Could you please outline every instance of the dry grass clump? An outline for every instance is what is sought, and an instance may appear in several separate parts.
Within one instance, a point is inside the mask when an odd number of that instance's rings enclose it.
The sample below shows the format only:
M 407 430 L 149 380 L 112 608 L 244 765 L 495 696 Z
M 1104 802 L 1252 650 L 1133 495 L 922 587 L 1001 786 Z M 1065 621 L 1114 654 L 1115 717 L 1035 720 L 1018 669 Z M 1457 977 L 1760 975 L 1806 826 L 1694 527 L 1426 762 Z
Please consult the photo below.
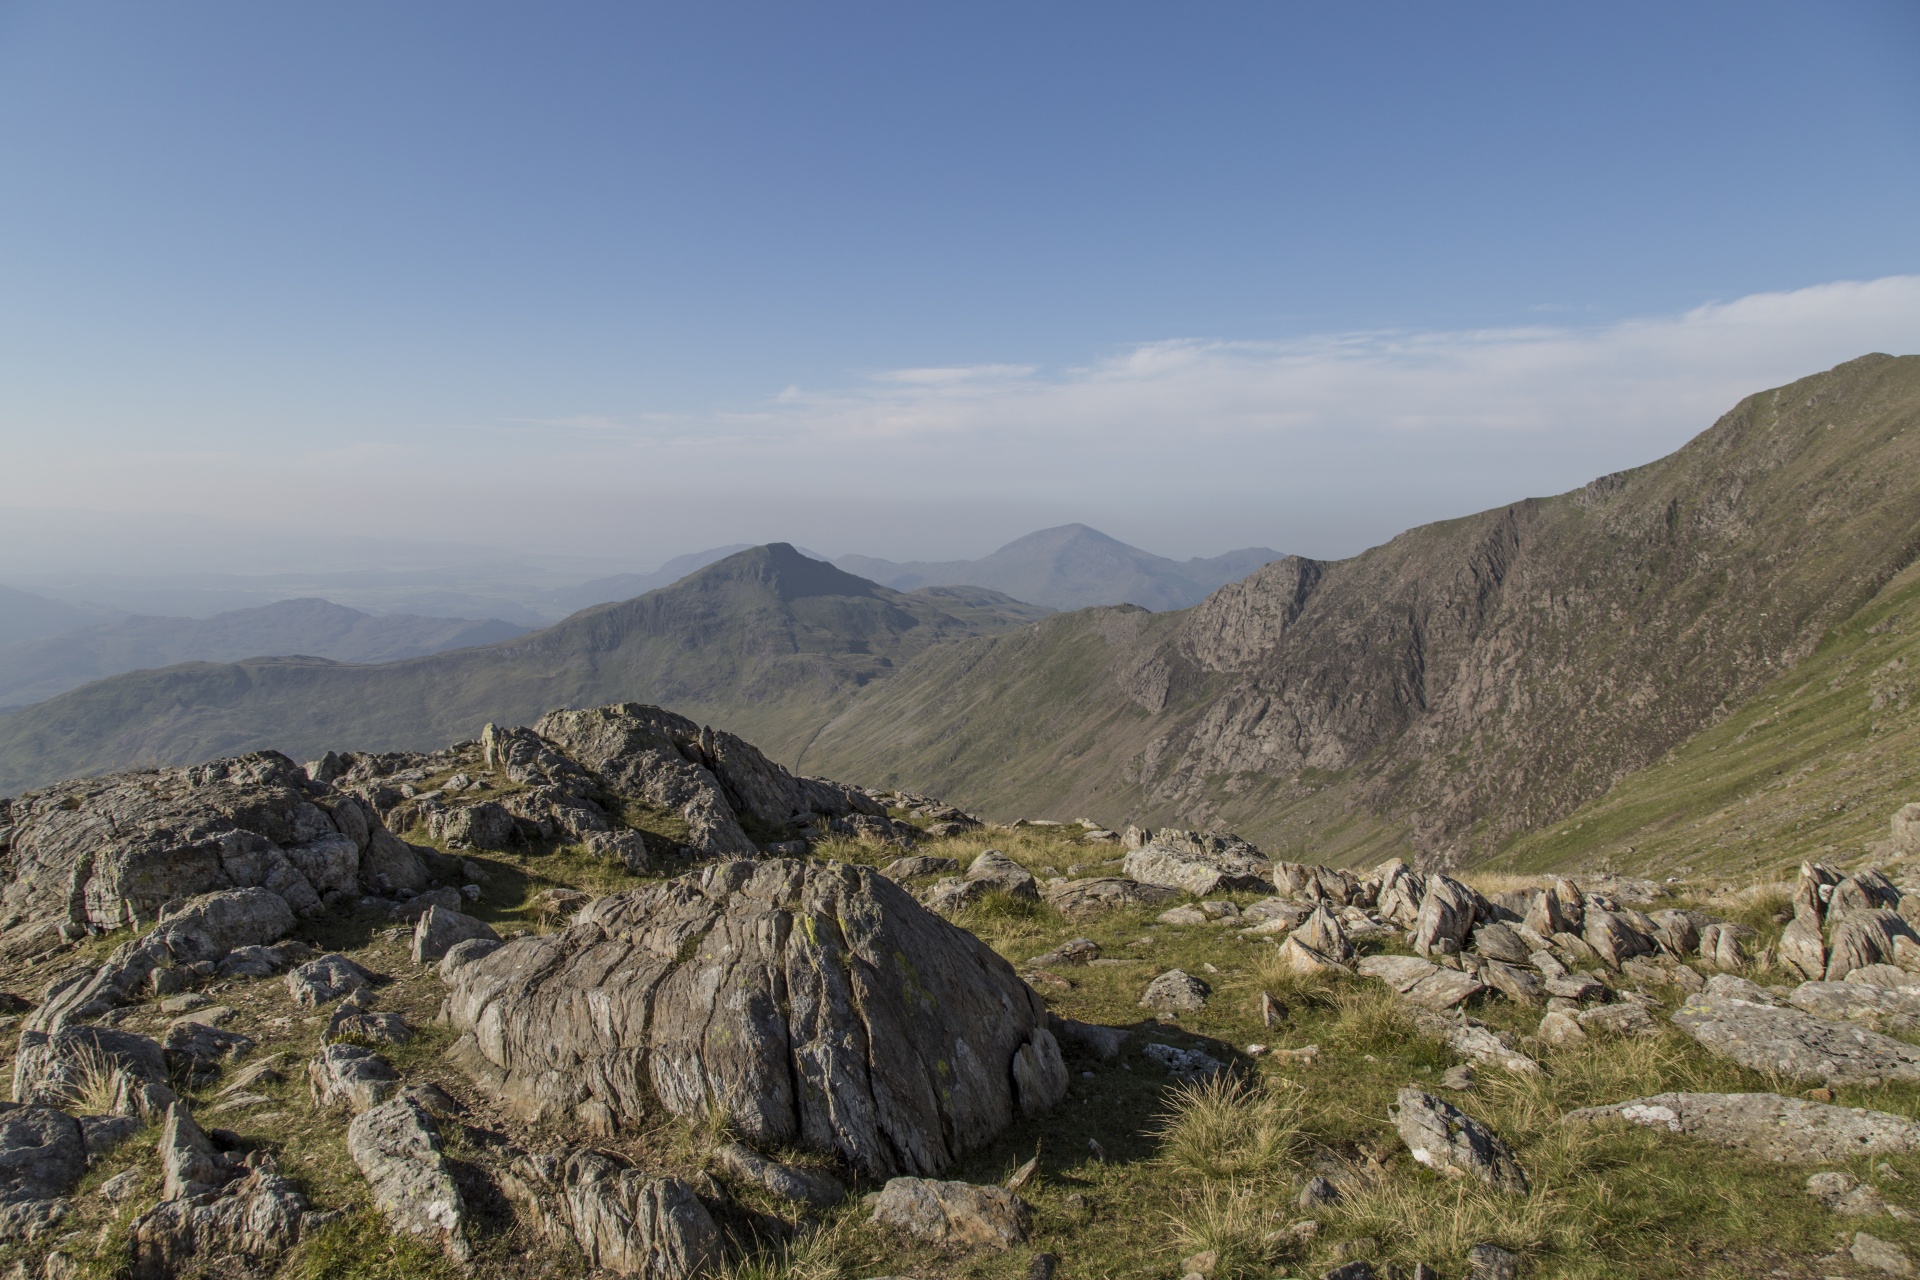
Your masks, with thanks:
M 1330 999 L 1335 1012 L 1335 1021 L 1328 1038 L 1338 1046 L 1358 1052 L 1386 1053 L 1403 1051 L 1409 1044 L 1423 1038 L 1406 1004 L 1395 991 L 1383 984 L 1369 982 L 1357 984 L 1341 984 L 1334 989 Z
M 1212 1250 L 1219 1258 L 1212 1272 L 1213 1280 L 1241 1280 L 1262 1274 L 1279 1251 L 1271 1238 L 1273 1223 L 1263 1217 L 1257 1197 L 1246 1187 L 1225 1187 L 1209 1183 L 1189 1195 L 1179 1212 L 1166 1216 L 1177 1251 L 1183 1255 Z
M 1275 1177 L 1287 1171 L 1303 1138 L 1304 1092 L 1291 1084 L 1251 1082 L 1224 1072 L 1176 1087 L 1169 1098 L 1169 1109 L 1154 1132 L 1160 1141 L 1162 1161 L 1203 1178 L 1252 1180 Z
M 119 1067 L 109 1056 L 94 1045 L 84 1044 L 79 1046 L 73 1060 L 73 1075 L 66 1088 L 67 1099 L 71 1113 L 75 1115 L 108 1115 L 116 1112 L 122 1100 L 123 1083 Z
M 848 1275 L 846 1259 L 850 1220 L 843 1217 L 829 1225 L 806 1232 L 788 1241 L 762 1248 L 723 1267 L 714 1273 L 716 1280 L 841 1280 Z

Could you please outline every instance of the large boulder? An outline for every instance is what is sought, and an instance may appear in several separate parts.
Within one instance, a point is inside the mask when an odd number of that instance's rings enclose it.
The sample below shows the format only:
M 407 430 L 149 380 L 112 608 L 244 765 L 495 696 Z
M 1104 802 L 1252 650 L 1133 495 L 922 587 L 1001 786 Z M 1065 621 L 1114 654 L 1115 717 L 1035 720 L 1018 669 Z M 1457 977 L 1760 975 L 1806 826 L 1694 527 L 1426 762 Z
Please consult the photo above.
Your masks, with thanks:
M 1455 954 L 1461 951 L 1469 935 L 1476 916 L 1476 896 L 1470 888 L 1444 876 L 1436 875 L 1429 878 L 1413 928 L 1412 947 L 1420 955 Z
M 1920 1124 L 1908 1118 L 1870 1110 L 1829 1105 L 1770 1093 L 1666 1093 L 1567 1113 L 1567 1123 L 1592 1123 L 1610 1119 L 1694 1137 L 1751 1153 L 1768 1160 L 1795 1163 L 1840 1163 L 1859 1157 L 1876 1157 L 1920 1151 Z
M 685 1280 L 704 1273 L 721 1258 L 722 1240 L 718 1227 L 690 1185 L 680 1179 L 651 1177 L 597 1151 L 577 1150 L 530 1156 L 514 1161 L 501 1183 L 508 1195 L 528 1208 L 545 1236 L 578 1248 L 590 1267 L 651 1280 Z
M 761 1146 L 797 1141 L 837 1155 L 870 1176 L 937 1171 L 1002 1132 L 1017 1112 L 1057 1104 L 1066 1080 L 1041 1000 L 982 942 L 921 907 L 901 888 L 868 867 L 774 860 L 718 863 L 702 872 L 599 899 L 564 932 L 519 938 L 452 973 L 448 1016 L 463 1036 L 455 1054 L 478 1077 L 529 1116 L 572 1114 L 598 1123 L 640 1123 L 657 1104 L 689 1120 L 724 1116 L 742 1138 Z M 1015 1072 L 1023 1049 L 1029 1069 Z
M 1148 843 L 1128 853 L 1123 862 L 1124 875 L 1142 883 L 1175 889 L 1201 897 L 1228 890 L 1258 891 L 1267 887 L 1273 866 L 1254 846 L 1231 835 L 1218 835 L 1167 828 L 1156 832 Z
M 412 941 L 411 955 L 415 964 L 434 964 L 443 958 L 450 949 L 459 943 L 476 939 L 495 942 L 502 941 L 491 926 L 476 918 L 437 905 L 430 908 L 418 918 Z

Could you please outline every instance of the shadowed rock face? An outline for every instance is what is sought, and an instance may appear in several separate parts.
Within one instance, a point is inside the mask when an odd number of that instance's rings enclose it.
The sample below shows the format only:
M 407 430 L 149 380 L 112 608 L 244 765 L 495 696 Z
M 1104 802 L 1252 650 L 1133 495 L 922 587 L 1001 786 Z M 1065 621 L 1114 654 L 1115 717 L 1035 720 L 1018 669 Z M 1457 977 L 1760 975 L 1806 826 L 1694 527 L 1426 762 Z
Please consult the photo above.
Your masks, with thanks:
M 637 1121 L 657 1107 L 686 1118 L 705 1118 L 716 1107 L 743 1137 L 759 1146 L 796 1141 L 831 1152 L 871 1176 L 938 1172 L 961 1153 L 989 1142 L 1021 1111 L 1052 1107 L 1065 1093 L 1066 1073 L 1039 998 L 985 944 L 921 907 L 897 886 L 869 868 L 782 860 L 720 863 L 705 872 L 600 899 L 563 933 L 518 939 L 452 973 L 450 1011 L 467 1067 L 528 1114 L 575 1117 L 600 1125 Z

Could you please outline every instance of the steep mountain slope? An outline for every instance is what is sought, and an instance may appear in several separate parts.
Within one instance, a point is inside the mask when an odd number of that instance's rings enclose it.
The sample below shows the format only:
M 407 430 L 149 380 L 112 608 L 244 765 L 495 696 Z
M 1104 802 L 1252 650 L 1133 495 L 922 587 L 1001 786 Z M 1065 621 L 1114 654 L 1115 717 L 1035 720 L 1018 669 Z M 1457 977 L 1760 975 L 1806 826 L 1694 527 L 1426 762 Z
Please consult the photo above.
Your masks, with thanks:
M 1019 599 L 1063 610 L 1129 603 L 1155 610 L 1181 609 L 1196 604 L 1212 590 L 1281 557 L 1268 548 L 1248 548 L 1209 558 L 1178 562 L 1140 550 L 1082 524 L 1070 524 L 1023 536 L 981 560 L 900 563 L 860 556 L 843 556 L 833 563 L 851 572 L 902 590 L 929 585 L 969 584 L 991 588 Z
M 947 588 L 899 594 L 775 544 L 736 554 L 668 588 L 622 603 L 591 608 L 551 627 L 506 642 L 373 666 L 352 666 L 306 658 L 270 658 L 227 664 L 193 664 L 111 677 L 0 718 L 0 794 L 61 777 L 138 764 L 183 762 L 273 745 L 296 754 L 346 745 L 364 749 L 419 747 L 474 735 L 487 720 L 522 723 L 553 707 L 645 700 L 750 734 L 787 759 L 861 687 L 929 647 L 1023 624 L 1045 612 L 985 590 Z
M 1349 561 L 1279 560 L 1183 614 L 1154 618 L 1101 609 L 1049 619 L 1029 631 L 933 651 L 831 723 L 807 750 L 802 766 L 872 783 L 896 779 L 992 812 L 1044 812 L 1060 818 L 1097 805 L 1100 817 L 1225 823 L 1276 846 L 1351 861 L 1411 842 L 1442 860 L 1481 857 L 1512 837 L 1545 827 L 1720 720 L 1809 655 L 1916 560 L 1920 542 L 1920 358 L 1874 355 L 1746 400 L 1673 456 L 1567 493 L 1412 530 Z
M 528 629 L 496 619 L 428 618 L 402 614 L 376 616 L 311 597 L 219 614 L 206 619 L 136 616 L 0 647 L 0 709 L 41 701 L 94 679 L 143 668 L 155 668 L 191 661 L 229 661 L 261 655 L 301 654 L 345 662 L 381 662 L 509 639 Z
M 1785 873 L 1804 860 L 1846 860 L 1868 852 L 1886 853 L 1890 813 L 1920 797 L 1920 565 L 1910 566 L 1863 609 L 1834 630 L 1809 659 L 1769 683 L 1735 713 L 1551 826 L 1516 839 L 1496 860 L 1504 868 L 1606 867 L 1625 872 L 1731 876 L 1740 883 Z

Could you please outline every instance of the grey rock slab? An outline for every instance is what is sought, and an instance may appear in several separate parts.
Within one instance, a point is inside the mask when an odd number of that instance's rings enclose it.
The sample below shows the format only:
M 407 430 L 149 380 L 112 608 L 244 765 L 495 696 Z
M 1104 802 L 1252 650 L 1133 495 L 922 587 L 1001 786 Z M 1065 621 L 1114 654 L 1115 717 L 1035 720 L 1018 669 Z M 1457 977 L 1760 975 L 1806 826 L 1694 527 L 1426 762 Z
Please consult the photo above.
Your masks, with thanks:
M 330 1021 L 325 1034 L 326 1040 L 375 1045 L 399 1045 L 407 1043 L 413 1037 L 413 1029 L 402 1014 L 395 1012 L 354 1012 L 349 1005 L 343 1005 Z
M 1769 1093 L 1675 1093 L 1655 1095 L 1567 1113 L 1567 1123 L 1588 1123 L 1612 1119 L 1696 1137 L 1784 1163 L 1823 1163 L 1920 1150 L 1920 1124 L 1904 1117 L 1858 1108 L 1842 1107 Z
M 89 1157 L 82 1125 L 72 1117 L 51 1107 L 0 1104 L 0 1203 L 49 1200 L 65 1195 L 84 1173 Z
M 1471 975 L 1410 956 L 1379 955 L 1362 958 L 1355 967 L 1361 975 L 1384 982 L 1416 1006 L 1435 1010 L 1443 1010 L 1459 1004 L 1485 989 L 1485 985 Z
M 1793 1077 L 1817 1079 L 1829 1084 L 1851 1084 L 1867 1079 L 1920 1079 L 1920 1049 L 1853 1023 L 1839 1023 L 1817 1018 L 1798 1009 L 1771 1007 L 1736 999 L 1705 995 L 1691 999 L 1672 1015 L 1672 1021 L 1710 1051 L 1757 1071 L 1773 1071 Z
M 375 975 L 343 954 L 331 953 L 301 965 L 288 972 L 286 982 L 290 994 L 297 1005 L 307 1008 L 315 1008 L 351 993 L 372 986 Z
M 1268 887 L 1273 865 L 1249 844 L 1231 837 L 1215 837 L 1168 830 L 1158 834 L 1152 843 L 1127 853 L 1121 866 L 1125 876 L 1141 883 L 1181 891 L 1198 898 L 1229 890 L 1257 891 Z
M 1029 900 L 1038 900 L 1039 894 L 1035 877 L 1000 850 L 988 849 L 979 854 L 964 873 L 967 880 L 984 885 L 991 891 Z
M 1855 1263 L 1895 1276 L 1911 1276 L 1914 1272 L 1913 1264 L 1901 1247 L 1893 1242 L 1883 1240 L 1865 1232 L 1857 1232 L 1854 1237 L 1849 1251 Z
M 1469 1280 L 1519 1280 L 1521 1256 L 1493 1243 L 1482 1243 L 1474 1245 L 1468 1252 Z
M 356 1044 L 324 1044 L 308 1068 L 309 1086 L 315 1105 L 324 1109 L 344 1104 L 357 1114 L 382 1104 L 395 1095 L 400 1087 L 400 1076 L 387 1060 L 371 1049 Z
M 244 1056 L 256 1047 L 256 1042 L 244 1033 L 224 1029 L 196 1019 L 180 1018 L 170 1024 L 161 1043 L 171 1071 L 185 1075 L 209 1074 Z
M 1191 1013 L 1203 1009 L 1211 992 L 1210 986 L 1202 980 L 1179 969 L 1173 969 L 1159 975 L 1149 983 L 1139 1002 L 1140 1007 L 1164 1013 Z
M 865 866 L 769 860 L 719 863 L 693 874 L 600 898 L 563 932 L 517 938 L 453 974 L 447 1014 L 461 1036 L 453 1057 L 522 1116 L 564 1119 L 586 1110 L 617 1126 L 668 1113 L 703 1120 L 717 1107 L 743 1140 L 764 1148 L 792 1141 L 839 1157 L 870 1176 L 940 1171 L 960 1154 L 993 1140 L 1020 1112 L 1055 1105 L 1060 1096 L 1026 1096 L 1033 1085 L 1065 1087 L 1065 1070 L 1015 1074 L 1019 1053 L 1058 1058 L 1041 999 L 986 944 L 921 907 L 896 883 Z
M 1910 1031 L 1920 1026 L 1920 988 L 1906 990 L 1852 981 L 1854 974 L 1849 974 L 1846 981 L 1804 981 L 1787 998 L 1791 1005 L 1817 1017 L 1838 1021 L 1856 1020 L 1870 1022 L 1893 1030 Z
M 489 954 L 503 944 L 502 939 L 477 937 L 463 940 L 450 946 L 439 962 L 437 972 L 443 982 L 450 982 L 454 972 L 463 966 Z
M 1116 908 L 1157 905 L 1178 898 L 1180 890 L 1162 886 L 1145 884 L 1127 877 L 1097 877 L 1072 880 L 1049 886 L 1041 892 L 1045 901 L 1068 920 L 1084 920 Z
M 227 1160 L 217 1152 L 192 1117 L 185 1103 L 176 1101 L 168 1106 L 157 1148 L 164 1178 L 162 1198 L 168 1200 L 197 1196 L 219 1188 L 232 1178 L 234 1170 Z
M 1614 1035 L 1643 1037 L 1657 1035 L 1660 1029 L 1644 1006 L 1629 1002 L 1616 1003 L 1582 1010 L 1576 1017 L 1581 1027 L 1588 1032 L 1603 1031 Z
M 1512 1194 L 1526 1194 L 1529 1182 L 1512 1151 L 1491 1131 L 1447 1102 L 1417 1089 L 1406 1088 L 1399 1091 L 1396 1128 L 1416 1161 L 1449 1176 L 1472 1176 L 1494 1188 Z
M 713 1152 L 714 1163 L 723 1172 L 742 1181 L 753 1183 L 781 1199 L 822 1208 L 829 1207 L 845 1198 L 847 1188 L 837 1180 L 825 1174 L 774 1161 L 738 1143 L 725 1143 Z
M 707 1273 L 721 1260 L 723 1240 L 720 1231 L 691 1185 L 681 1179 L 651 1177 L 603 1153 L 589 1150 L 568 1150 L 516 1158 L 500 1179 L 503 1192 L 529 1209 L 545 1236 L 578 1247 L 590 1267 L 649 1280 L 687 1280 Z
M 1006 1249 L 1025 1240 L 1031 1221 L 1031 1209 L 1019 1196 L 1001 1187 L 898 1176 L 888 1181 L 875 1202 L 871 1218 L 874 1223 L 904 1232 L 924 1242 L 944 1247 Z
M 414 1100 L 402 1095 L 357 1116 L 348 1127 L 347 1144 L 349 1153 L 369 1185 L 374 1204 L 386 1217 L 396 1233 L 440 1243 L 454 1257 L 464 1259 L 470 1251 L 464 1237 L 466 1205 L 443 1157 L 439 1136 L 429 1113 Z
M 435 905 L 420 916 L 413 935 L 411 955 L 415 964 L 438 963 L 450 948 L 461 942 L 476 939 L 500 941 L 499 935 L 489 924 L 457 911 Z

